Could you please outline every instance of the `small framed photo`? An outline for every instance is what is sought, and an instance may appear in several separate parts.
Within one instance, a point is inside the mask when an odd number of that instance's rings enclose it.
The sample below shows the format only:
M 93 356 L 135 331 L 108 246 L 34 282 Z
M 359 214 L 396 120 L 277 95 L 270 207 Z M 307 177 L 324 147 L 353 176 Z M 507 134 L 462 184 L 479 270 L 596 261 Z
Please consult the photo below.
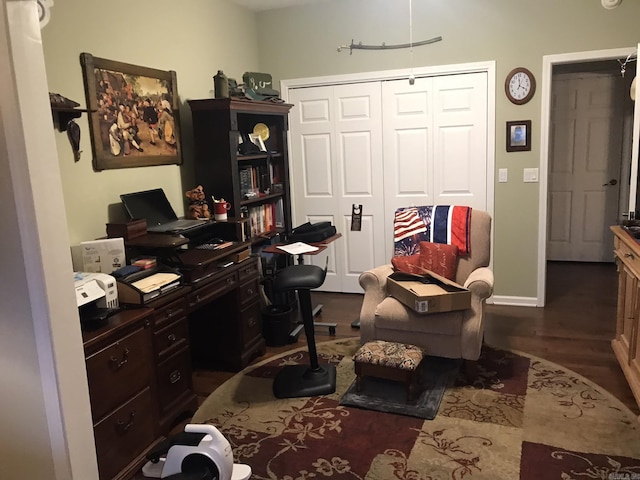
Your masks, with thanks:
M 531 151 L 531 120 L 523 120 L 519 121 L 506 121 L 506 152 Z
M 260 135 L 251 133 L 250 132 L 249 137 L 250 141 L 259 147 L 260 151 L 262 151 L 266 152 L 266 148 L 264 142 L 261 137 Z

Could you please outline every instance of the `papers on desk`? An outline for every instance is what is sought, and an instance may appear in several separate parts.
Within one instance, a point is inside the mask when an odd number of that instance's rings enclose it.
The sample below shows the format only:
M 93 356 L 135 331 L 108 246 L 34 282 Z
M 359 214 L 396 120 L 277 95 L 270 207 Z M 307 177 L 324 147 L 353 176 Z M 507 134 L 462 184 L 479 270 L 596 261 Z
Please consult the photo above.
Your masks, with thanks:
M 301 242 L 297 242 L 290 244 L 277 246 L 277 248 L 282 250 L 292 255 L 298 255 L 317 251 L 320 248 Z
M 156 273 L 154 274 L 132 283 L 131 285 L 143 293 L 148 293 L 166 286 L 180 279 L 180 276 L 174 273 Z

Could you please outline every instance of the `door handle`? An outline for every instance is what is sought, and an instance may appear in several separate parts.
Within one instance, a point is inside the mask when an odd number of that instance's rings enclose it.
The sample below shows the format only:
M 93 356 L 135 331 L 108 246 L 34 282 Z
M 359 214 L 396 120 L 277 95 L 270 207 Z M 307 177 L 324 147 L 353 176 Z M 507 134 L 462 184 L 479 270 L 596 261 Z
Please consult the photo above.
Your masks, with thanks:
M 603 187 L 606 186 L 610 185 L 614 186 L 618 183 L 616 179 L 611 179 L 610 181 L 602 185 Z

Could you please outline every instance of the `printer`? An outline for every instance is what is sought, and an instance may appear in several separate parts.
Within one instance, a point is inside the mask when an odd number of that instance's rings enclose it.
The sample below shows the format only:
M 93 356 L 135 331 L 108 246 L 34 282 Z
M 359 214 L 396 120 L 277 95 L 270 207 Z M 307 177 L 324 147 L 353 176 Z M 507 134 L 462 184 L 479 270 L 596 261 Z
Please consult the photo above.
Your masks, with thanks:
M 79 311 L 81 323 L 88 326 L 100 324 L 107 319 L 109 315 L 116 312 L 119 306 L 117 288 L 117 283 L 114 277 L 104 273 L 82 272 L 74 272 L 74 280 L 77 304 Z

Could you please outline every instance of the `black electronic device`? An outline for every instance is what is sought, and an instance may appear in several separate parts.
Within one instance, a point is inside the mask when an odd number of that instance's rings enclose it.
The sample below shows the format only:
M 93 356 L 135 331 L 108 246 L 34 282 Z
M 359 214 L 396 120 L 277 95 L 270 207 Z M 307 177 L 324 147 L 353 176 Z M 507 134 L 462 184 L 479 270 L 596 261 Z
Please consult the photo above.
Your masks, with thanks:
M 151 232 L 162 233 L 169 233 L 186 232 L 203 226 L 209 223 L 209 220 L 199 219 L 192 219 L 178 218 L 165 193 L 162 188 L 148 190 L 120 195 L 122 203 L 130 218 L 135 219 L 144 218 L 147 223 L 147 230 Z

